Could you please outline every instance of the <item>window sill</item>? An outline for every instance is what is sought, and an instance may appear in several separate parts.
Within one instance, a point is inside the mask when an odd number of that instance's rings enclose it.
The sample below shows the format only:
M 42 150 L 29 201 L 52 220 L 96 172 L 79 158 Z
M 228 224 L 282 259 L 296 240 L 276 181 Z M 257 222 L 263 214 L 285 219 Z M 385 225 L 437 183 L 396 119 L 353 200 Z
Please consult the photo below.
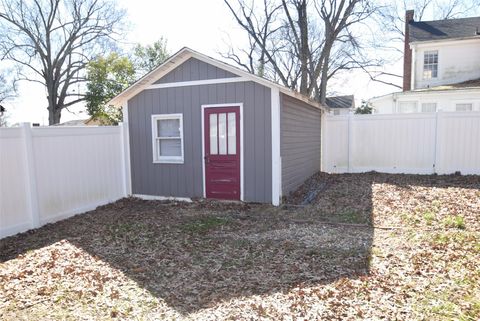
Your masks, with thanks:
M 153 164 L 184 164 L 184 160 L 182 159 L 180 160 L 155 160 L 154 159 Z

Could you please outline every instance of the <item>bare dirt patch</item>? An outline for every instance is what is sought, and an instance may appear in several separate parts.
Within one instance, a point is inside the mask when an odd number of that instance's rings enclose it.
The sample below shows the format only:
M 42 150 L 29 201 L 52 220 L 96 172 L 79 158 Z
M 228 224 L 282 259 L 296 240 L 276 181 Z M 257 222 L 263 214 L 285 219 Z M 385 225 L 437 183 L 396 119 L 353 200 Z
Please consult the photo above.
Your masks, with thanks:
M 335 320 L 380 319 L 476 320 L 480 318 L 480 209 L 480 177 L 391 175 L 370 173 L 365 174 L 331 175 L 319 174 L 287 200 L 300 205 L 309 188 L 322 186 L 322 190 L 309 206 L 275 208 L 267 205 L 196 201 L 192 204 L 125 199 L 78 216 L 0 241 L 0 300 L 0 319 L 11 320 L 56 319 L 147 319 L 235 320 L 268 319 L 324 319 Z

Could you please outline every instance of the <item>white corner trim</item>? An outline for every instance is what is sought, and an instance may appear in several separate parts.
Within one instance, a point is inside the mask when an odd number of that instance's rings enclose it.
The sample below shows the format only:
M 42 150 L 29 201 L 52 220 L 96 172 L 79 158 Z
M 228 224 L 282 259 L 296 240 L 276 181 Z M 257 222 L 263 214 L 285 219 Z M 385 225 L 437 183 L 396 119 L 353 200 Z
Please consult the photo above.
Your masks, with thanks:
M 411 81 L 410 90 L 414 90 L 415 88 L 416 83 L 416 79 L 415 75 L 417 67 L 416 51 L 416 47 L 414 45 L 412 49 L 411 66 Z
M 184 164 L 184 144 L 183 121 L 183 113 L 173 113 L 171 114 L 151 114 L 152 130 L 152 149 L 153 163 L 156 164 L 158 163 L 163 164 Z M 157 133 L 157 120 L 168 120 L 171 119 L 178 119 L 180 128 L 179 128 L 181 144 L 181 156 L 162 156 L 158 155 L 157 146 L 156 141 L 158 138 L 155 133 Z M 173 138 L 178 140 L 178 137 Z
M 132 195 L 131 173 L 130 150 L 130 139 L 129 130 L 128 107 L 128 101 L 126 101 L 122 107 L 123 120 L 122 127 L 122 146 L 123 154 L 124 162 L 123 160 L 124 168 L 124 185 L 125 183 L 124 190 L 125 196 Z
M 203 197 L 206 198 L 206 184 L 205 161 L 205 133 L 204 114 L 205 108 L 211 108 L 234 107 L 239 107 L 240 123 L 240 200 L 244 202 L 244 126 L 243 107 L 243 103 L 225 103 L 223 104 L 211 104 L 201 105 L 201 119 L 202 141 L 202 167 L 203 189 Z
M 153 89 L 170 88 L 190 86 L 206 85 L 213 84 L 233 83 L 240 82 L 244 82 L 249 80 L 244 77 L 230 77 L 228 78 L 224 78 L 210 79 L 190 81 L 178 82 L 165 83 L 153 84 L 147 87 L 146 89 Z
M 192 201 L 192 199 L 187 197 L 181 197 L 161 196 L 149 195 L 141 194 L 134 194 L 131 196 L 136 197 L 145 200 L 150 200 L 169 201 L 178 201 L 191 203 Z
M 275 207 L 279 205 L 282 192 L 281 171 L 280 134 L 281 136 L 280 127 L 280 93 L 278 88 L 271 88 L 271 114 L 272 156 L 272 203 Z

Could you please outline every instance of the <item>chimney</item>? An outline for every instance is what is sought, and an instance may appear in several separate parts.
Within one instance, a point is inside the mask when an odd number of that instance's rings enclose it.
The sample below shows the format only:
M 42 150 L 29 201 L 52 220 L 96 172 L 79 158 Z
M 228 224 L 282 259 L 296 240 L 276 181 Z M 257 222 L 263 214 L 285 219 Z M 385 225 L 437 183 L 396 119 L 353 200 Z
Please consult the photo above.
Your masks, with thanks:
M 405 14 L 405 29 L 404 52 L 404 62 L 403 85 L 403 91 L 407 91 L 411 90 L 411 80 L 412 74 L 411 76 L 412 66 L 412 51 L 409 45 L 410 40 L 409 39 L 409 32 L 410 30 L 409 23 L 414 21 L 414 10 L 407 10 Z

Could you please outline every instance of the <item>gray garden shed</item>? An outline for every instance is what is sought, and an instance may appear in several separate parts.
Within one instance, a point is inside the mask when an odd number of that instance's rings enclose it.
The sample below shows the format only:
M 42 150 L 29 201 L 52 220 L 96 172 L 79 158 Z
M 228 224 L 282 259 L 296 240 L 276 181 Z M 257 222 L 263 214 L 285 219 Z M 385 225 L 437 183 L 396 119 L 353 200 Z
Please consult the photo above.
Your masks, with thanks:
M 321 118 L 325 107 L 314 101 L 287 88 L 187 48 L 183 48 L 154 70 L 114 98 L 110 104 L 123 107 L 127 160 L 130 194 L 149 198 L 188 198 L 201 197 L 279 204 L 282 197 L 297 188 L 311 175 L 320 170 L 321 154 Z

